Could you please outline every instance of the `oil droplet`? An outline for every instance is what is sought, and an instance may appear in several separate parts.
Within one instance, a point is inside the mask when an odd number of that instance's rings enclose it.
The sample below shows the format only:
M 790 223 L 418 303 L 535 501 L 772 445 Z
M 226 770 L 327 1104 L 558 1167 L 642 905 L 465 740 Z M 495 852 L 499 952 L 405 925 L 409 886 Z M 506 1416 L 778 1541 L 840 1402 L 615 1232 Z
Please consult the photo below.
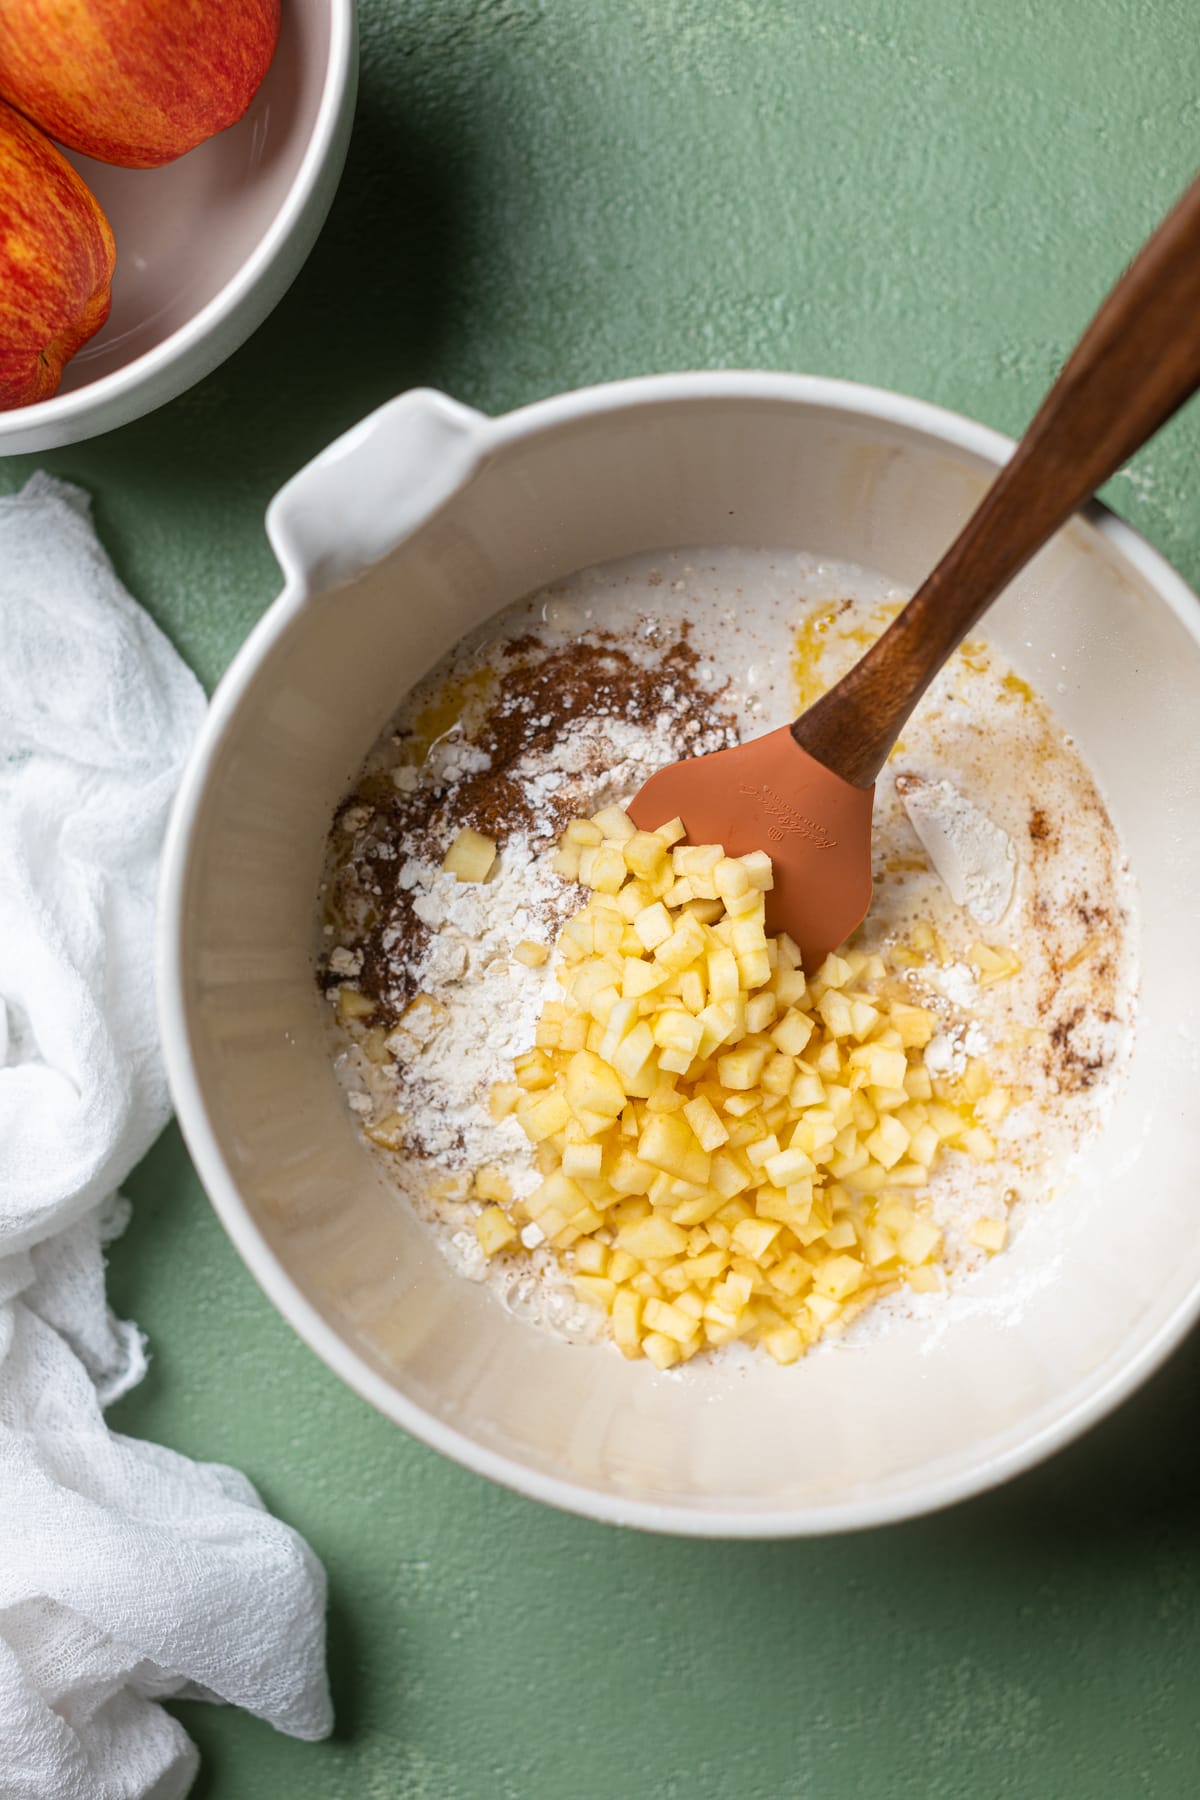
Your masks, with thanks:
M 491 699 L 497 684 L 494 672 L 482 668 L 446 684 L 435 698 L 418 713 L 399 748 L 401 763 L 416 767 L 424 762 L 432 746 L 462 719 L 467 737 L 471 735 L 469 714 L 480 713 Z
M 1002 688 L 1028 704 L 1035 703 L 1035 694 L 1029 683 L 1010 670 L 1002 679 Z
M 900 602 L 881 601 L 869 606 L 848 604 L 844 599 L 836 599 L 812 608 L 795 627 L 792 665 L 797 711 L 803 711 L 825 692 L 881 634 L 900 609 Z

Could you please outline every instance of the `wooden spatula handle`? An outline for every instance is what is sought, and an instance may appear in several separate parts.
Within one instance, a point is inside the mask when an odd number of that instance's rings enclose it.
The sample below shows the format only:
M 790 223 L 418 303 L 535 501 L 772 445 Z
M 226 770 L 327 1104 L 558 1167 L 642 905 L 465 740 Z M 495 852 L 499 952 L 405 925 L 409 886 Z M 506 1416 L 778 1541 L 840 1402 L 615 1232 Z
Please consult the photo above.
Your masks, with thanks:
M 857 786 L 873 781 L 928 684 L 996 596 L 1081 504 L 1143 444 L 1200 385 L 1200 184 L 1197 179 L 1119 280 L 1096 314 L 1009 461 L 946 555 L 894 622 L 846 676 L 801 716 L 792 729 L 797 743 L 826 766 Z

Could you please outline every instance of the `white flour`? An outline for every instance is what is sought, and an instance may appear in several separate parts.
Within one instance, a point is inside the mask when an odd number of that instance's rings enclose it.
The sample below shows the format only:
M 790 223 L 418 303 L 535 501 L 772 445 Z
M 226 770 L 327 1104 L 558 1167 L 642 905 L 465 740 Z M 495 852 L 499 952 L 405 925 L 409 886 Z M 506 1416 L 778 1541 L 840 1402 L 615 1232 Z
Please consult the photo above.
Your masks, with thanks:
M 664 714 L 651 730 L 618 719 L 590 720 L 575 724 L 548 753 L 522 757 L 512 770 L 529 802 L 541 806 L 552 796 L 571 798 L 573 812 L 587 817 L 614 800 L 631 796 L 649 775 L 686 754 L 686 741 L 700 730 L 696 721 L 679 722 Z M 603 774 L 597 775 L 593 769 L 598 756 L 603 760 Z
M 968 1059 L 984 1055 L 989 1047 L 989 1039 L 978 1023 L 972 1021 L 966 1024 L 959 1023 L 948 1029 L 936 1033 L 924 1050 L 923 1061 L 931 1076 L 942 1077 L 958 1075 L 964 1070 Z
M 906 813 L 933 866 L 956 904 L 964 906 L 974 919 L 985 925 L 997 924 L 1009 910 L 1016 882 L 1017 858 L 1010 838 L 983 812 L 963 796 L 948 780 L 928 781 L 916 775 L 898 775 L 895 786 Z
M 493 1121 L 486 1105 L 492 1084 L 511 1079 L 513 1058 L 531 1045 L 542 1005 L 556 985 L 549 963 L 536 970 L 513 960 L 512 951 L 519 941 L 548 942 L 547 906 L 566 917 L 573 908 L 570 892 L 543 857 L 535 857 L 524 837 L 516 837 L 505 846 L 487 883 L 461 884 L 437 866 L 413 860 L 406 870 L 419 897 L 413 910 L 435 931 L 413 972 L 422 990 L 436 995 L 436 1006 L 415 1005 L 392 1037 L 403 1072 L 403 1086 L 413 1090 L 400 1105 L 420 1105 L 417 1136 L 428 1157 L 476 1166 L 492 1163 L 505 1167 L 517 1195 L 531 1191 L 537 1180 L 524 1134 L 513 1118 Z

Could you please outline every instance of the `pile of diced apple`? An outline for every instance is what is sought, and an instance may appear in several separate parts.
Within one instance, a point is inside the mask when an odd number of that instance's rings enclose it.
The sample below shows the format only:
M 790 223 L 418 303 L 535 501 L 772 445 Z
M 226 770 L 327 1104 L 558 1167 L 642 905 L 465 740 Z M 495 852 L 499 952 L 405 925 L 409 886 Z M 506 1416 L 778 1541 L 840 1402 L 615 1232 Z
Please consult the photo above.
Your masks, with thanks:
M 651 833 L 637 830 L 623 810 L 614 807 L 568 826 L 555 861 L 560 874 L 593 890 L 558 940 L 561 999 L 544 1004 L 534 1047 L 515 1061 L 515 1081 L 492 1090 L 493 1116 L 515 1114 L 536 1150 L 542 1183 L 518 1203 L 498 1170 L 477 1172 L 477 1235 L 487 1254 L 548 1243 L 572 1271 L 577 1290 L 607 1311 L 616 1343 L 627 1356 L 645 1355 L 660 1369 L 739 1339 L 760 1345 L 785 1364 L 903 1280 L 921 1291 L 940 1286 L 941 1233 L 926 1215 L 923 1195 L 943 1144 L 985 1162 L 996 1155 L 990 1129 L 1010 1103 L 977 1060 L 953 1101 L 937 1098 L 921 1053 L 938 1026 L 933 1014 L 896 996 L 884 960 L 855 951 L 832 956 L 808 979 L 791 938 L 765 932 L 764 897 L 773 880 L 764 852 L 731 859 L 716 845 L 688 845 L 679 820 Z M 1003 1222 L 993 1222 L 988 1249 L 1003 1244 Z

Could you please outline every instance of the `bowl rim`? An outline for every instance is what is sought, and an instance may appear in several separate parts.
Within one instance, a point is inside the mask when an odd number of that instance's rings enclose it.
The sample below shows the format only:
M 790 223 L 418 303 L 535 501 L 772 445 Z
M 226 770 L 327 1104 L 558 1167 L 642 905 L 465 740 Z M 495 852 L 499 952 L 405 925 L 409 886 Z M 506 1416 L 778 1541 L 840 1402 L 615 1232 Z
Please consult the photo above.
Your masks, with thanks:
M 3 454 L 21 454 L 17 435 L 33 435 L 41 428 L 62 428 L 112 404 L 134 388 L 151 382 L 219 333 L 263 279 L 304 216 L 318 188 L 327 159 L 337 139 L 343 98 L 355 75 L 356 0 L 323 0 L 330 18 L 330 38 L 320 96 L 313 127 L 295 175 L 281 203 L 252 252 L 217 293 L 200 310 L 157 345 L 95 380 L 26 407 L 0 409 L 0 434 L 14 434 L 13 448 Z
M 697 1538 L 778 1539 L 865 1529 L 920 1517 L 997 1486 L 1069 1444 L 1125 1400 L 1160 1367 L 1200 1318 L 1200 1279 L 1134 1355 L 1102 1366 L 1090 1389 L 1030 1432 L 953 1474 L 912 1481 L 901 1493 L 844 1499 L 827 1505 L 749 1509 L 679 1505 L 600 1490 L 531 1468 L 436 1419 L 395 1389 L 328 1324 L 286 1271 L 250 1215 L 222 1150 L 191 1057 L 180 948 L 185 903 L 192 870 L 192 833 L 206 791 L 210 767 L 265 657 L 305 604 L 298 582 L 290 581 L 250 633 L 220 681 L 186 767 L 173 808 L 163 853 L 156 952 L 160 1029 L 167 1075 L 179 1123 L 200 1180 L 222 1223 L 258 1284 L 299 1336 L 351 1389 L 418 1440 L 509 1490 L 599 1522 Z M 1013 454 L 1014 440 L 961 414 L 892 391 L 831 377 L 732 371 L 640 376 L 554 395 L 488 421 L 487 447 L 499 451 L 553 428 L 625 409 L 691 401 L 764 400 L 848 413 L 869 421 L 900 424 L 999 467 Z M 1200 599 L 1140 534 L 1097 501 L 1082 516 L 1139 572 L 1200 648 Z

